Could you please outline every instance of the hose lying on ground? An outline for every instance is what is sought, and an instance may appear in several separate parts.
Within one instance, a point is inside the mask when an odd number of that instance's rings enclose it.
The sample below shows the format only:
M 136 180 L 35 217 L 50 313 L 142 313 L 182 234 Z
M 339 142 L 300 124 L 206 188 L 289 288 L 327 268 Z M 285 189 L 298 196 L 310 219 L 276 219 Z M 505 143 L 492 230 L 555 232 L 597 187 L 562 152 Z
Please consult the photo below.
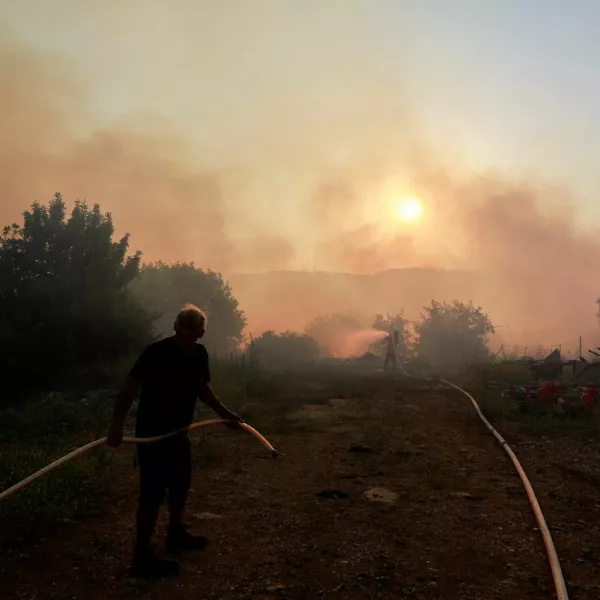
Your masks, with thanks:
M 85 453 L 106 443 L 107 438 L 101 438 L 85 445 L 60 458 L 21 481 L 4 491 L 0 493 L 0 501 L 5 499 L 14 493 L 25 487 L 37 479 L 57 468 L 63 464 Z M 126 444 L 145 444 L 152 443 L 164 440 L 184 432 L 193 430 L 207 426 L 211 426 L 230 423 L 226 420 L 215 419 L 195 423 L 188 427 L 163 435 L 145 438 L 124 437 L 122 441 Z M 267 439 L 251 426 L 245 423 L 239 423 L 239 427 L 251 433 L 267 450 L 274 457 L 278 456 L 277 450 L 269 443 Z
M 488 429 L 500 443 L 510 458 L 524 486 L 531 505 L 543 539 L 553 578 L 557 597 L 558 600 L 568 600 L 568 595 L 562 571 L 556 550 L 550 532 L 531 484 L 518 459 L 508 444 L 498 431 L 494 428 L 484 415 L 474 397 L 463 389 L 452 382 L 442 379 L 436 379 L 440 383 L 450 387 L 460 392 L 470 400 L 480 418 Z M 400 371 L 407 377 L 414 380 L 420 379 L 411 375 L 399 364 Z
M 473 405 L 478 415 L 488 429 L 500 443 L 510 458 L 524 486 L 531 505 L 542 536 L 548 557 L 555 585 L 558 600 L 568 600 L 568 596 L 565 583 L 560 564 L 550 532 L 531 484 L 518 459 L 508 444 L 501 435 L 491 424 L 483 414 L 478 404 L 471 394 L 458 386 L 448 381 L 441 379 L 442 383 L 458 391 L 467 397 Z

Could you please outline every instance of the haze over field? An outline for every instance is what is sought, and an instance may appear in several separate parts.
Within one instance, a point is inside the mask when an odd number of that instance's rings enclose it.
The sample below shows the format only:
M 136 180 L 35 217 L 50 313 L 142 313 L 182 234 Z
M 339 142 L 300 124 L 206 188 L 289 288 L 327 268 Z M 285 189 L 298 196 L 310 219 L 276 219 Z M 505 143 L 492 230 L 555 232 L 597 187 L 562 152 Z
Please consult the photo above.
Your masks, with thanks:
M 497 337 L 511 343 L 557 343 L 581 336 L 599 338 L 594 301 L 599 292 L 600 249 L 594 157 L 600 138 L 595 107 L 599 98 L 592 65 L 600 45 L 588 26 L 600 12 L 592 2 L 575 2 L 571 8 L 533 1 L 526 11 L 510 1 L 483 9 L 474 2 L 408 2 L 343 0 L 293 2 L 265 0 L 249 3 L 228 1 L 178 2 L 130 0 L 105 2 L 26 0 L 0 3 L 0 211 L 2 224 L 12 223 L 34 199 L 46 203 L 57 190 L 70 202 L 83 197 L 112 213 L 119 232 L 130 231 L 133 249 L 142 249 L 145 260 L 188 261 L 229 275 L 251 330 L 300 328 L 316 314 L 348 309 L 369 313 L 405 310 L 412 318 L 430 298 L 475 300 L 502 326 Z M 447 270 L 379 274 L 387 269 L 426 268 Z M 250 274 L 283 271 L 320 271 L 316 274 Z

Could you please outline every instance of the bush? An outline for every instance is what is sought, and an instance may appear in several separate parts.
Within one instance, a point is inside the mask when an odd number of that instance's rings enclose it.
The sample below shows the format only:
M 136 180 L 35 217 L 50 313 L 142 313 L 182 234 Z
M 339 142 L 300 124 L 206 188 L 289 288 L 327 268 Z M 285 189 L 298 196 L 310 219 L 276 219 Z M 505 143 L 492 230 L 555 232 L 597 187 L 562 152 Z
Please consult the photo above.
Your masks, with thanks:
M 112 241 L 114 229 L 110 214 L 102 214 L 97 204 L 91 209 L 84 203 L 77 201 L 68 219 L 61 195 L 57 194 L 47 207 L 36 203 L 25 213 L 22 227 L 16 224 L 4 228 L 0 244 L 0 359 L 4 368 L 3 389 L 5 400 L 17 391 L 22 393 L 32 389 L 52 389 L 71 381 L 81 369 L 114 361 L 149 342 L 151 333 L 151 318 L 130 296 L 126 286 L 139 274 L 140 252 L 127 256 L 129 238 L 127 234 L 116 242 Z
M 148 311 L 156 314 L 155 333 L 162 337 L 173 334 L 173 325 L 176 314 L 186 303 L 192 303 L 207 311 L 208 325 L 206 334 L 202 341 L 212 354 L 223 354 L 239 348 L 246 323 L 245 315 L 240 309 L 228 283 L 225 282 L 220 274 L 212 271 L 196 268 L 193 263 L 179 263 L 170 265 L 160 262 L 143 266 L 140 278 L 132 282 L 131 288 L 135 296 Z
M 33 400 L 21 406 L 17 409 L 11 408 L 0 411 L 0 443 L 11 442 L 15 443 L 31 439 L 35 440 L 50 436 L 63 436 L 81 433 L 104 435 L 114 403 L 115 393 L 103 390 L 87 393 L 80 397 L 71 397 L 64 394 L 52 393 Z
M 466 304 L 456 301 L 451 304 L 438 302 L 434 300 L 430 306 L 425 307 L 420 321 L 414 324 L 415 337 L 414 348 L 419 360 L 434 366 L 458 366 L 490 358 L 487 346 L 489 335 L 494 333 L 494 328 L 487 314 L 483 313 L 481 307 L 476 307 L 470 302 Z
M 266 331 L 259 337 L 255 338 L 247 348 L 248 357 L 251 352 L 256 354 L 261 364 L 268 368 L 291 368 L 304 365 L 313 364 L 320 354 L 320 348 L 316 341 L 308 335 L 288 331 L 278 334 L 273 331 Z

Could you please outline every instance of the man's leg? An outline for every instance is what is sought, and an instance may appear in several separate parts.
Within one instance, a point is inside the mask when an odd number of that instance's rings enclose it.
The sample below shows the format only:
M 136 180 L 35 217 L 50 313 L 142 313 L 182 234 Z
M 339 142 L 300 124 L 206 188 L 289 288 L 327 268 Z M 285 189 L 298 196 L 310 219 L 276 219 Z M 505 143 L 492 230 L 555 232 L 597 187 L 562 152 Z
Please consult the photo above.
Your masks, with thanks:
M 152 537 L 154 533 L 159 510 L 164 500 L 167 482 L 163 449 L 158 446 L 138 447 L 138 454 L 140 473 L 140 493 L 139 504 L 136 519 L 136 541 L 130 574 L 135 577 L 158 577 L 175 575 L 179 573 L 179 565 L 175 562 L 157 558 L 152 547 Z
M 158 443 L 144 446 L 138 446 L 137 452 L 140 475 L 140 492 L 136 523 L 137 527 L 136 538 L 136 547 L 144 550 L 151 546 L 152 537 L 154 533 L 159 510 L 164 501 L 167 486 L 164 450 Z
M 208 542 L 207 538 L 203 536 L 195 536 L 187 532 L 183 520 L 183 516 L 191 483 L 192 466 L 191 455 L 191 445 L 187 436 L 179 441 L 174 449 L 173 463 L 170 471 L 172 476 L 169 482 L 169 525 L 167 537 L 167 549 L 171 552 L 178 554 L 184 550 L 200 549 L 205 547 Z
M 143 504 L 141 499 L 136 516 L 136 549 L 147 549 L 151 547 L 152 537 L 154 533 L 160 505 L 150 504 Z
M 168 504 L 169 512 L 169 528 L 172 529 L 179 527 L 183 524 L 183 515 L 187 499 L 187 492 L 179 491 L 181 492 L 170 492 Z
M 191 444 L 188 437 L 186 436 L 176 440 L 175 439 L 170 458 L 168 486 L 169 492 L 168 504 L 169 514 L 169 529 L 180 528 L 183 524 L 183 514 L 185 509 L 188 493 L 191 486 L 192 463 L 191 454 Z

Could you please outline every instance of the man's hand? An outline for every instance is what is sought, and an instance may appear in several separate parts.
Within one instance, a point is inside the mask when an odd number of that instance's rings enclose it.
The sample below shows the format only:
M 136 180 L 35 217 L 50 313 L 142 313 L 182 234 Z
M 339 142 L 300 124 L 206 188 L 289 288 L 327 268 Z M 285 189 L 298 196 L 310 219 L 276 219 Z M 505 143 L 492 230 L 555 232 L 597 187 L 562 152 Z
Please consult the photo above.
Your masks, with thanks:
M 113 421 L 110 426 L 108 431 L 107 438 L 107 445 L 115 448 L 120 446 L 122 442 L 123 436 L 123 426 L 120 422 Z
M 116 448 L 121 445 L 123 437 L 123 429 L 126 416 L 132 404 L 140 385 L 137 379 L 130 374 L 126 380 L 124 385 L 117 399 L 113 416 L 107 435 L 107 445 L 111 446 Z
M 227 426 L 231 429 L 239 429 L 240 423 L 244 423 L 243 419 L 232 411 L 228 410 L 222 414 L 222 418 L 228 421 Z
M 221 419 L 228 421 L 227 426 L 232 429 L 239 429 L 239 424 L 244 422 L 243 419 L 236 414 L 225 407 L 217 397 L 208 383 L 199 390 L 199 397 L 202 402 L 213 410 L 219 415 Z

